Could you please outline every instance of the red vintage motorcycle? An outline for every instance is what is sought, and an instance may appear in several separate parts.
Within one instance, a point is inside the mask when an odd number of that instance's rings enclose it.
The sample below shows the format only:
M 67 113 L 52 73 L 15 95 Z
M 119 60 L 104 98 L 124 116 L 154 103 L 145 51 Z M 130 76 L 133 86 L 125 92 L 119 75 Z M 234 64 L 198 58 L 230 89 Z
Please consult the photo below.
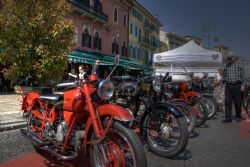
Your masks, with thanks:
M 139 138 L 133 130 L 125 127 L 129 122 L 135 118 L 131 115 L 129 111 L 117 105 L 107 103 L 114 91 L 114 86 L 112 82 L 107 80 L 98 81 L 97 75 L 92 75 L 81 83 L 74 83 L 75 87 L 74 89 L 68 90 L 62 94 L 41 95 L 40 93 L 34 92 L 28 92 L 23 101 L 22 108 L 25 112 L 25 115 L 27 119 L 27 129 L 20 129 L 32 142 L 36 149 L 46 150 L 57 157 L 63 160 L 69 160 L 77 157 L 81 149 L 85 149 L 85 153 L 88 153 L 92 166 L 105 167 L 123 167 L 132 166 L 143 167 L 147 166 L 147 162 L 144 150 Z
M 195 111 L 197 115 L 196 126 L 198 127 L 204 124 L 208 118 L 208 110 L 206 106 L 202 100 L 201 101 L 201 96 L 199 93 L 190 90 L 191 85 L 188 85 L 191 83 L 187 82 L 181 82 L 176 88 L 175 86 L 173 91 L 174 93 L 174 98 L 179 98 L 187 102 L 193 106 L 192 109 L 193 107 L 194 113 Z

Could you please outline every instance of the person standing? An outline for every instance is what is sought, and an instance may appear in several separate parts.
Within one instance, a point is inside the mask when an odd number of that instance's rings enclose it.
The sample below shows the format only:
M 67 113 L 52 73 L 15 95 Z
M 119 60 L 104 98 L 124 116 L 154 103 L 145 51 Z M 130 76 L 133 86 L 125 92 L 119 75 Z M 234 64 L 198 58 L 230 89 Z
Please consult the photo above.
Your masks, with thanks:
M 241 90 L 242 90 L 244 85 L 245 85 L 245 73 L 243 67 L 241 67 L 238 61 L 238 57 L 234 56 L 228 56 L 227 60 L 227 64 L 225 65 L 224 70 L 223 80 L 225 83 L 225 120 L 221 121 L 224 123 L 232 122 L 232 102 L 234 102 L 235 109 L 236 115 L 236 122 L 240 122 L 242 118 L 241 117 L 241 103 L 242 105 Z
M 87 76 L 86 69 L 81 65 L 77 68 L 79 69 L 78 80 L 82 81 L 83 80 L 87 78 Z
M 219 111 L 221 111 L 225 113 L 225 102 L 224 104 L 225 98 L 225 86 L 222 80 L 223 74 L 223 68 L 219 68 L 218 71 L 215 76 L 214 81 L 214 88 L 213 95 L 215 98 L 219 106 Z
M 97 75 L 100 80 L 101 75 L 100 77 L 100 74 L 99 65 L 101 64 L 100 60 L 96 60 L 96 62 L 92 69 L 91 75 L 92 74 L 93 75 Z

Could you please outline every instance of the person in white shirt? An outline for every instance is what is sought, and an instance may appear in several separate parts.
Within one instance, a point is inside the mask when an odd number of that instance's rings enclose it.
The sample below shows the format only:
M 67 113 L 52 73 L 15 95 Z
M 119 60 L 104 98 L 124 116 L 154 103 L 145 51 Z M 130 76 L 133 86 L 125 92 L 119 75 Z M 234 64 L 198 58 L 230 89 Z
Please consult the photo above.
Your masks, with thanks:
M 81 81 L 87 78 L 87 74 L 85 68 L 84 70 L 83 66 L 79 66 L 79 70 L 78 79 Z

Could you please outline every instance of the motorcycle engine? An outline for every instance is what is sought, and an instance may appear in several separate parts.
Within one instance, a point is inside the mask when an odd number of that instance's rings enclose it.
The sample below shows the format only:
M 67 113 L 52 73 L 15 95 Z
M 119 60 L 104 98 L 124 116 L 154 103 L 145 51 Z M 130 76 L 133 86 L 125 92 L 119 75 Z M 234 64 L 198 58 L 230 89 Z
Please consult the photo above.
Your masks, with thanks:
M 57 141 L 60 145 L 63 142 L 67 132 L 68 128 L 68 126 L 65 121 L 61 121 L 63 122 L 55 123 L 51 123 L 47 122 L 45 125 L 45 129 L 43 135 L 45 139 L 54 142 L 52 141 Z
M 138 94 L 139 90 L 139 88 L 137 84 L 132 82 L 125 82 L 127 83 L 123 83 L 121 86 L 121 94 L 124 96 L 136 96 Z

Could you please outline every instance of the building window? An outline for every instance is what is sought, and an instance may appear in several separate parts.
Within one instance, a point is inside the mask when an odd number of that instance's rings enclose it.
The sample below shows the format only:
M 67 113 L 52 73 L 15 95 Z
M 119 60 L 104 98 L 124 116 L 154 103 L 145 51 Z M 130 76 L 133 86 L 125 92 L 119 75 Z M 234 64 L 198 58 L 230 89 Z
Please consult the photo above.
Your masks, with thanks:
M 123 24 L 125 28 L 127 24 L 127 18 L 125 13 L 124 15 L 123 20 Z
M 123 42 L 122 51 L 122 56 L 127 57 L 127 51 L 126 42 Z
M 136 58 L 136 49 L 137 48 L 133 47 L 133 53 L 132 53 L 134 58 Z
M 78 30 L 76 28 L 75 31 L 73 38 L 74 41 L 77 45 L 78 40 L 77 36 L 78 38 Z
M 139 36 L 138 39 L 140 43 L 141 41 L 141 29 L 139 29 Z
M 114 37 L 112 44 L 112 54 L 119 54 L 119 44 L 118 46 L 117 41 Z
M 94 0 L 93 4 L 94 8 L 94 11 L 97 12 L 102 12 L 102 2 L 101 4 L 100 0 Z
M 98 32 L 96 32 L 94 38 L 94 44 L 93 48 L 97 50 L 101 50 L 101 42 L 100 33 Z
M 114 10 L 114 21 L 117 22 L 118 22 L 118 11 L 116 7 Z
M 133 34 L 133 24 L 130 24 L 130 34 Z
M 137 26 L 135 26 L 135 35 L 137 38 Z
M 89 32 L 89 28 L 87 27 L 85 27 L 82 35 L 82 45 L 83 47 L 87 47 L 91 48 L 91 36 Z

